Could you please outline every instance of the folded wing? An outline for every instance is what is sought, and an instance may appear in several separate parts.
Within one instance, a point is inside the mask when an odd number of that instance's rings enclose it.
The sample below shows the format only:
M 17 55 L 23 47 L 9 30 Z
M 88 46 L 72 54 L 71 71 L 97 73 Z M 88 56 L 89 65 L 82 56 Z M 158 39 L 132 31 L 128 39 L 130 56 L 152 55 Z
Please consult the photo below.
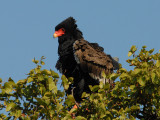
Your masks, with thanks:
M 105 54 L 103 51 L 102 47 L 101 47 L 98 45 L 92 44 L 83 39 L 79 39 L 81 40 L 76 40 L 74 44 L 73 45 L 73 51 L 76 62 L 80 65 L 80 69 L 81 68 L 83 72 L 87 73 L 94 79 L 100 80 L 100 82 L 102 78 L 103 80 L 103 73 L 108 74 L 113 72 L 114 67 L 113 62 L 113 58 L 112 60 L 111 56 Z

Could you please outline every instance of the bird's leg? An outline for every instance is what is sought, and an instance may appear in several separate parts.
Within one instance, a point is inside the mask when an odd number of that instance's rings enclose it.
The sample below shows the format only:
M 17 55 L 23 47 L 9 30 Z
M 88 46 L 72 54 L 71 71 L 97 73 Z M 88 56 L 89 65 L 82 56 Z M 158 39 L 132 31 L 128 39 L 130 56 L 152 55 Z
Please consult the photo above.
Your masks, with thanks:
M 81 97 L 84 89 L 84 85 L 85 83 L 84 79 L 79 79 L 81 80 L 77 81 L 77 83 L 76 87 L 73 87 L 72 91 L 72 95 L 73 95 L 76 101 L 75 104 L 71 110 L 74 109 L 78 109 L 78 108 L 80 104 L 81 99 L 82 101 Z M 74 119 L 75 117 L 75 113 L 71 113 L 72 118 Z
M 70 111 L 70 113 L 73 119 L 75 119 L 75 113 L 73 113 L 71 112 L 73 108 L 74 109 L 77 109 L 79 105 L 78 104 L 76 101 L 75 104 L 72 109 Z M 73 91 L 75 88 L 74 86 L 71 91 L 72 95 L 73 96 L 74 96 Z
M 76 102 L 75 103 L 74 107 L 77 108 L 79 107 L 80 103 Z

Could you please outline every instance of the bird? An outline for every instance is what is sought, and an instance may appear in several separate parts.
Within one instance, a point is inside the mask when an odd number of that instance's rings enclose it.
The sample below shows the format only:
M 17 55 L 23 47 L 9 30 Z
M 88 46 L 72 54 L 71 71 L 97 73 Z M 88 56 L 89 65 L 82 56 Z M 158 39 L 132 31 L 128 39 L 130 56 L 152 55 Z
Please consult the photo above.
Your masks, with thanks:
M 102 47 L 97 43 L 91 43 L 86 40 L 83 38 L 83 34 L 79 29 L 76 23 L 76 20 L 72 17 L 68 17 L 68 18 L 64 20 L 55 27 L 55 32 L 53 35 L 54 39 L 58 37 L 58 44 L 59 42 L 58 51 L 58 55 L 59 57 L 55 66 L 57 70 L 68 78 L 68 77 L 72 77 L 75 79 L 74 80 L 72 85 L 71 83 L 67 91 L 68 94 L 73 94 L 74 98 L 77 103 L 80 103 L 82 100 L 82 93 L 85 92 L 90 93 L 91 91 L 89 87 L 89 85 L 93 85 L 91 86 L 98 85 L 101 81 L 105 84 L 106 83 L 113 84 L 113 80 L 107 79 L 103 77 L 103 72 L 107 75 L 113 73 L 113 71 L 118 69 L 119 65 L 118 61 L 111 57 L 111 55 L 107 54 L 104 52 L 104 48 Z

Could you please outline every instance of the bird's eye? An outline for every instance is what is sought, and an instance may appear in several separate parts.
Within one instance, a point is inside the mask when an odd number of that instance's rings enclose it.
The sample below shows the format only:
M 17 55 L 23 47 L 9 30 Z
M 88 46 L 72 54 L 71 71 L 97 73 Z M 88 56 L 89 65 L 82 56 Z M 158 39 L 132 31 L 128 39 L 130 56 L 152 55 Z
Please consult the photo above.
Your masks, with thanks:
M 63 29 L 62 27 L 62 31 L 65 31 L 64 27 Z

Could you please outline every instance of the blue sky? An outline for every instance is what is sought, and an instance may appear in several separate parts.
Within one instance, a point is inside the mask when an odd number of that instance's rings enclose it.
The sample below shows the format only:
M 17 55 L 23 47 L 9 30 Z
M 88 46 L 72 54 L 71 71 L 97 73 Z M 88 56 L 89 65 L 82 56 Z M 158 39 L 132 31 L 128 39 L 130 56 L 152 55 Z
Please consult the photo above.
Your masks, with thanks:
M 160 48 L 159 46 L 160 44 L 160 1 L 158 0 L 100 0 L 50 0 L 46 1 L 42 0 L 1 0 L 0 3 L 0 58 L 0 76 L 3 80 L 7 81 L 8 77 L 12 77 L 16 81 L 23 79 L 27 77 L 26 75 L 29 71 L 31 69 L 35 67 L 32 61 L 33 58 L 40 59 L 41 56 L 45 56 L 46 58 L 45 62 L 46 64 L 44 68 L 48 69 L 52 69 L 56 71 L 55 66 L 58 56 L 57 52 L 58 44 L 57 39 L 53 39 L 54 27 L 60 22 L 70 16 L 73 16 L 77 21 L 78 27 L 84 33 L 84 38 L 90 42 L 96 42 L 104 48 L 106 53 L 114 56 L 119 57 L 120 61 L 124 68 L 130 69 L 128 65 L 125 61 L 128 59 L 127 55 L 129 50 L 132 45 L 136 45 L 140 49 L 144 44 L 149 49 L 155 48 L 155 51 L 158 52 Z

